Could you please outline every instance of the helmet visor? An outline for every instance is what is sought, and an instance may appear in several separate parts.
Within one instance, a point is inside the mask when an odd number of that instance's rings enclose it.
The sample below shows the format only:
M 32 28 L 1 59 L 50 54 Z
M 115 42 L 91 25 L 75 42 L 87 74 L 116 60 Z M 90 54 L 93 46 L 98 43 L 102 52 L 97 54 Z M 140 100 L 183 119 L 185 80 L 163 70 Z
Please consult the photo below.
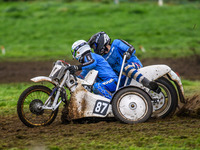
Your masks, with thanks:
M 91 46 L 91 48 L 95 49 L 94 50 L 94 52 L 97 48 L 97 44 L 95 43 L 94 42 Z
M 76 55 L 76 51 L 73 49 L 71 49 L 71 52 L 74 59 Z

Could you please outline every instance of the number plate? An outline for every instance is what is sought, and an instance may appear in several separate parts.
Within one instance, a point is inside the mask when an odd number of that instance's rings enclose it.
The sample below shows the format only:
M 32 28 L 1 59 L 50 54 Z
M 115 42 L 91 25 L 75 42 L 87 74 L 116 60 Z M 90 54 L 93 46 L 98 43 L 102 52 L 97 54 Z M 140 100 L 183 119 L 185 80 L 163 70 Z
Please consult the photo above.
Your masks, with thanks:
M 104 115 L 105 116 L 108 110 L 109 102 L 106 102 L 101 100 L 97 100 L 94 108 L 93 113 L 99 114 L 100 115 Z

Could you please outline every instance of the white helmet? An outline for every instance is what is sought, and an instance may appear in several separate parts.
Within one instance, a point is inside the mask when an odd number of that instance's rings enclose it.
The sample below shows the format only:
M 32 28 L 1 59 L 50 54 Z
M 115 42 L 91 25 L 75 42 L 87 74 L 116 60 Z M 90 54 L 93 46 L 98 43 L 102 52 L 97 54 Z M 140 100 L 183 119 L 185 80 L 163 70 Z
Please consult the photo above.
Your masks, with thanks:
M 73 43 L 71 51 L 72 53 L 73 58 L 75 58 L 80 62 L 81 62 L 83 58 L 83 54 L 84 54 L 89 51 L 90 53 L 91 49 L 90 46 L 88 44 L 85 40 L 79 40 Z

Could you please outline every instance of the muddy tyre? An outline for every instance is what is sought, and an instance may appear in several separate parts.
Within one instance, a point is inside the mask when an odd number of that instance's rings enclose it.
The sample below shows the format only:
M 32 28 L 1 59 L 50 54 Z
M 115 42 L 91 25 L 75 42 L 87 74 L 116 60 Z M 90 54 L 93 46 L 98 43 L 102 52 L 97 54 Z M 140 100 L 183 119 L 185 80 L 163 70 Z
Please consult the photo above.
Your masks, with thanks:
M 31 127 L 43 126 L 51 124 L 55 119 L 57 115 L 58 111 L 58 107 L 55 111 L 45 109 L 45 110 L 40 107 L 41 106 L 43 105 L 49 96 L 52 91 L 47 87 L 40 85 L 35 85 L 28 88 L 20 95 L 17 106 L 17 111 L 19 119 L 23 122 L 26 126 Z M 51 105 L 53 103 L 54 97 L 52 97 L 51 101 Z
M 178 103 L 178 98 L 176 90 L 172 83 L 170 81 L 163 77 L 162 77 L 157 80 L 156 81 L 161 89 L 161 93 L 159 94 L 153 93 L 155 92 L 149 93 L 152 99 L 153 111 L 152 117 L 157 118 L 163 118 L 168 117 L 173 115 L 177 107 Z
M 148 94 L 142 90 L 137 88 L 130 87 L 122 89 L 116 93 L 112 100 L 112 107 L 115 118 L 124 123 L 131 124 L 137 123 L 141 123 L 146 121 L 151 117 L 152 111 L 152 107 L 151 100 Z

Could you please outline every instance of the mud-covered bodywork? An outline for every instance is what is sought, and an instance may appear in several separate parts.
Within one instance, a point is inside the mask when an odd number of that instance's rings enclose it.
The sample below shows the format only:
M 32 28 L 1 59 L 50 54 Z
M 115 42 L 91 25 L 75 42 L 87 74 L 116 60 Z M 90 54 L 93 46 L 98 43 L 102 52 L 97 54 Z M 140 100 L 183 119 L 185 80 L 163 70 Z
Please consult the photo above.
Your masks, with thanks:
M 94 94 L 88 91 L 80 84 L 78 84 L 75 91 L 72 92 L 71 95 L 68 107 L 68 118 L 66 119 L 70 120 L 82 118 L 87 117 L 100 117 L 113 116 L 111 107 L 110 100 L 106 98 L 99 95 Z

